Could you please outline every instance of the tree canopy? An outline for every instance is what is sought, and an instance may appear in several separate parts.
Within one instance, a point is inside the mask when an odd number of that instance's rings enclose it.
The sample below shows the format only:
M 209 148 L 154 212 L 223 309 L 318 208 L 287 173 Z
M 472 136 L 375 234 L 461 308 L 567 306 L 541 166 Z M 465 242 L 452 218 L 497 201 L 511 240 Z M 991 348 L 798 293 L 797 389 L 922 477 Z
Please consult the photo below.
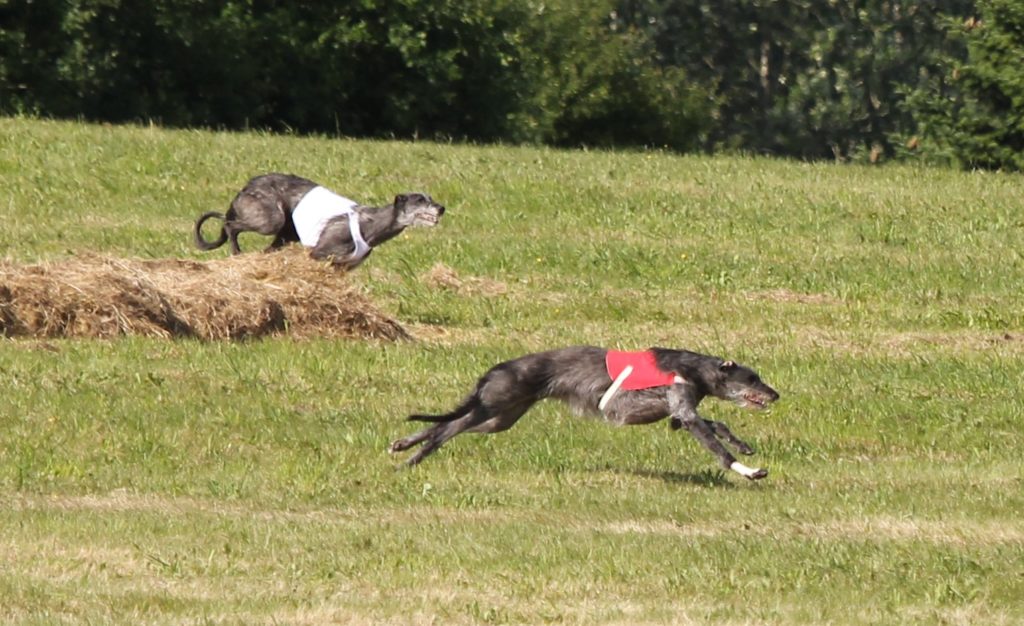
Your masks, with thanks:
M 0 111 L 111 121 L 153 120 L 167 125 L 266 129 L 374 137 L 416 137 L 579 146 L 646 146 L 682 151 L 736 150 L 808 158 L 883 160 L 915 153 L 956 160 L 970 167 L 1021 168 L 1024 164 L 1024 94 L 1019 70 L 1024 64 L 1024 0 L 942 0 L 926 3 L 897 0 L 738 0 L 726 3 L 697 0 L 354 0 L 333 3 L 269 0 L 0 0 Z

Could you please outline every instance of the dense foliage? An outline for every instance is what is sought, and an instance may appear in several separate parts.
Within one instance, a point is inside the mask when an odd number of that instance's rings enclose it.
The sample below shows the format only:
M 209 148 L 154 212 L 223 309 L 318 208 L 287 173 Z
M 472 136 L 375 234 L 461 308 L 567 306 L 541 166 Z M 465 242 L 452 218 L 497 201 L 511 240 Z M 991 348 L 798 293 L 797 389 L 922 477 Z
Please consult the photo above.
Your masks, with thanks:
M 740 0 L 723 4 L 706 0 L 363 0 L 333 3 L 269 0 L 0 0 L 0 110 L 111 121 L 156 120 L 164 124 L 237 128 L 252 127 L 361 136 L 421 137 L 599 146 L 656 146 L 679 150 L 741 150 L 800 157 L 880 160 L 916 150 L 955 158 L 970 166 L 1021 168 L 1021 29 L 1024 0 L 910 2 L 905 0 L 793 0 Z
M 857 2 L 837 2 L 830 0 L 741 0 L 725 3 L 702 0 L 620 0 L 619 20 L 650 32 L 662 64 L 681 68 L 699 82 L 713 86 L 716 97 L 713 123 L 705 145 L 711 149 L 726 147 L 814 158 L 825 157 L 848 158 L 866 153 L 874 159 L 895 154 L 891 135 L 913 127 L 913 118 L 903 106 L 902 90 L 934 72 L 948 53 L 943 15 L 969 12 L 972 3 L 959 0 L 921 3 L 898 0 L 864 0 Z
M 951 63 L 939 80 L 915 95 L 915 104 L 925 137 L 966 167 L 997 168 L 1024 170 L 1024 43 L 1024 2 L 1009 0 L 985 0 L 979 4 L 979 19 L 970 18 L 953 31 L 968 49 L 966 62 Z

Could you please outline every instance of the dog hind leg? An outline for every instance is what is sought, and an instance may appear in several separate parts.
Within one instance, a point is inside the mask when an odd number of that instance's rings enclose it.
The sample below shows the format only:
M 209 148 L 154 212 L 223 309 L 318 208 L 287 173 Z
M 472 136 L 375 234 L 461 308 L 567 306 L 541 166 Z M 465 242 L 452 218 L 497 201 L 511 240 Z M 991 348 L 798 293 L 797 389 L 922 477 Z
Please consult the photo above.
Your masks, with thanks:
M 405 418 L 409 421 L 442 422 L 450 422 L 469 413 L 474 409 L 479 406 L 480 402 L 476 390 L 464 402 L 450 412 L 443 414 L 414 414 Z
M 264 251 L 271 252 L 278 249 L 291 242 L 299 242 L 300 240 L 293 221 L 290 215 L 281 202 L 278 202 L 277 207 L 279 215 L 275 220 L 274 225 L 278 227 L 275 238 Z
M 232 254 L 235 255 L 241 254 L 241 250 L 238 241 L 238 236 L 244 229 L 237 228 L 232 222 L 227 222 L 224 227 L 228 239 L 230 243 Z
M 450 439 L 465 432 L 489 434 L 501 432 L 512 427 L 532 405 L 534 401 L 523 401 L 503 407 L 500 412 L 491 411 L 482 406 L 475 409 L 464 417 L 454 421 L 440 424 L 423 438 L 425 442 L 422 448 L 411 458 L 407 461 L 407 465 L 416 465 L 439 448 Z
M 446 442 L 457 435 L 475 426 L 487 421 L 491 417 L 481 407 L 474 410 L 465 416 L 453 421 L 438 424 L 414 436 L 410 439 L 420 439 L 423 443 L 422 447 L 411 457 L 405 463 L 410 466 L 416 465 L 438 449 Z
M 424 429 L 412 435 L 393 441 L 389 447 L 389 452 L 395 453 L 407 450 L 412 447 L 425 441 L 430 438 L 434 431 L 439 430 L 440 426 L 435 425 Z
M 279 235 L 265 248 L 264 252 L 270 252 L 279 249 L 287 243 L 287 240 L 283 237 Z
M 446 424 L 466 416 L 480 405 L 475 393 L 464 402 L 449 413 L 437 415 L 414 414 L 407 417 L 408 421 L 418 421 L 437 422 L 432 426 L 428 427 L 417 433 L 395 441 L 389 446 L 389 451 L 393 453 L 403 451 L 430 439 L 442 430 Z
M 433 428 L 396 443 L 401 450 L 407 442 L 410 446 L 422 441 L 423 447 L 406 463 L 416 465 L 453 437 L 464 432 L 493 433 L 508 430 L 536 402 L 543 396 L 543 372 L 524 375 L 523 366 L 516 367 L 507 363 L 494 367 L 478 381 L 476 389 L 460 406 L 450 413 L 436 416 L 424 415 L 413 415 L 408 419 L 442 422 Z
M 526 402 L 513 406 L 504 407 L 500 413 L 490 413 L 485 420 L 479 421 L 464 430 L 466 432 L 489 434 L 493 434 L 507 430 L 513 426 L 527 411 L 532 406 L 533 402 Z
M 247 189 L 239 193 L 232 202 L 228 212 L 225 227 L 232 246 L 232 254 L 241 254 L 237 239 L 240 232 L 252 231 L 262 235 L 272 235 L 276 238 L 270 245 L 270 249 L 278 247 L 287 240 L 283 235 L 283 231 L 289 226 L 289 219 L 281 200 L 274 191 L 262 189 Z

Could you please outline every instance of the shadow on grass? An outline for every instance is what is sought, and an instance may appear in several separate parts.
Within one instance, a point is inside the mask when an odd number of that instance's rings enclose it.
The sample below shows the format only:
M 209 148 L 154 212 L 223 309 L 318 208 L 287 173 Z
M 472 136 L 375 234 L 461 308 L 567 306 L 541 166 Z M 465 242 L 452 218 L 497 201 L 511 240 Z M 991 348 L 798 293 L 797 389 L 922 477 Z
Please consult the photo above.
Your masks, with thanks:
M 605 465 L 606 466 L 593 468 L 589 471 L 608 472 L 633 476 L 650 479 L 657 479 L 667 483 L 676 484 L 684 484 L 697 486 L 733 489 L 737 486 L 725 477 L 725 472 L 721 470 L 709 469 L 691 473 L 661 470 L 652 470 L 644 468 L 627 468 Z

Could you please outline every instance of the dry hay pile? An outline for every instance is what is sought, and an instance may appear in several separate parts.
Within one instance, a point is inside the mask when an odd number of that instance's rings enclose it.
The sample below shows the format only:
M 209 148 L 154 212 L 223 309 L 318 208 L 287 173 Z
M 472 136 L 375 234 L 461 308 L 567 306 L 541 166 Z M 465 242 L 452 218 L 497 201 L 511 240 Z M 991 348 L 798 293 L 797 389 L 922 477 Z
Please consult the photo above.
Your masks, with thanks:
M 253 253 L 205 262 L 185 260 L 131 260 L 94 256 L 74 257 L 58 262 L 22 266 L 0 261 L 0 336 L 71 337 L 111 337 L 127 335 L 213 339 L 239 339 L 286 333 L 290 335 L 398 339 L 410 337 L 400 324 L 380 311 L 347 282 L 345 273 L 309 258 L 302 246 L 295 246 L 270 254 Z

